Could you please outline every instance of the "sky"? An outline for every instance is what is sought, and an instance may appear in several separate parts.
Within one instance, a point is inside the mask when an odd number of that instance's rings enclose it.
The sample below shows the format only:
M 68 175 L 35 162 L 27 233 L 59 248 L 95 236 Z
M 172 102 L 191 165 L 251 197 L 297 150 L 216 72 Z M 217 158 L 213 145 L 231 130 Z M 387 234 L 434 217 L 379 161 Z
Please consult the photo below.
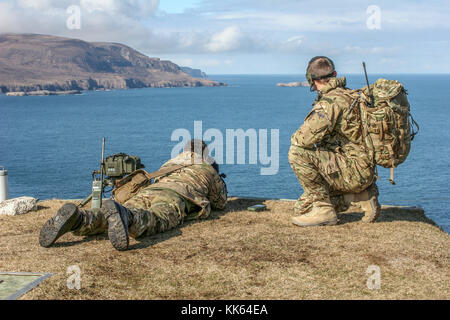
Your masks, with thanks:
M 450 0 L 423 1 L 413 0 L 372 0 L 368 1 L 298 0 L 17 0 L 0 0 L 0 33 L 38 33 L 77 38 L 88 41 L 108 41 L 126 44 L 149 56 L 172 61 L 180 65 L 201 69 L 209 74 L 304 74 L 308 62 L 313 56 L 326 55 L 333 59 L 339 73 L 361 73 L 361 61 L 366 61 L 370 73 L 450 73 L 449 45 L 450 33 Z

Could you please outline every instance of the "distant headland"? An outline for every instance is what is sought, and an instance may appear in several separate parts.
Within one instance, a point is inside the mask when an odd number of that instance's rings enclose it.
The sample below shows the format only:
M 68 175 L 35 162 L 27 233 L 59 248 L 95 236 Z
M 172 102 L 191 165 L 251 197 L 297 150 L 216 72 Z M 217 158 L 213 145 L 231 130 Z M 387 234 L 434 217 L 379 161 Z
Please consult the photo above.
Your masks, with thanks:
M 290 83 L 278 83 L 277 86 L 280 87 L 310 87 L 309 83 L 307 82 L 292 82 Z
M 123 44 L 113 43 L 87 42 L 80 40 L 47 35 L 29 34 L 0 34 L 0 93 L 12 93 L 20 96 L 40 93 L 51 94 L 60 94 L 67 91 L 71 92 L 85 90 L 104 90 L 113 89 L 183 87 L 222 86 L 226 84 L 206 79 L 201 71 L 188 68 L 183 69 L 170 61 L 163 61 L 158 58 L 151 58 Z M 199 76 L 194 77 L 186 72 Z

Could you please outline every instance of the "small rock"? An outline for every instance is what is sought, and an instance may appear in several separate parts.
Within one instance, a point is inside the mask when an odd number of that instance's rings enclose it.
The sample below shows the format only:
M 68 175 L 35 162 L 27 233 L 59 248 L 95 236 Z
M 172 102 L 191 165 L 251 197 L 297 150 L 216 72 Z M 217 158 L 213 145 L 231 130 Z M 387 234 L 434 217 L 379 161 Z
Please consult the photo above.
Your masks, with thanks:
M 37 204 L 39 200 L 31 197 L 22 197 L 18 198 L 12 199 L 0 202 L 0 216 L 3 215 L 13 216 L 18 215 L 25 214 L 31 211 L 35 211 L 37 208 Z
M 280 83 L 276 85 L 279 87 L 308 87 L 310 86 L 308 82 L 292 82 L 290 83 Z

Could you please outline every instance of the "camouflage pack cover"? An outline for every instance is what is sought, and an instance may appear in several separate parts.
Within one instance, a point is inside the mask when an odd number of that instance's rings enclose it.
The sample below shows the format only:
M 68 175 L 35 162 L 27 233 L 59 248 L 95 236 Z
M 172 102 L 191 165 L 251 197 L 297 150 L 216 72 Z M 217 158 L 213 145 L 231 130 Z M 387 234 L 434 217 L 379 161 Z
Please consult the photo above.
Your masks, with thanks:
M 152 180 L 148 178 L 148 174 L 145 170 L 139 169 L 141 170 L 137 170 L 128 176 L 117 182 L 117 188 L 113 190 L 113 194 L 114 198 L 118 203 L 123 204 L 137 194 L 143 189 L 151 185 Z
M 411 142 L 416 134 L 413 130 L 413 123 L 416 124 L 412 118 L 410 112 L 410 105 L 407 98 L 407 92 L 401 83 L 395 80 L 378 79 L 371 87 L 374 102 L 371 106 L 371 100 L 369 91 L 367 87 L 360 90 L 361 96 L 361 113 L 364 130 L 366 134 L 366 142 L 374 151 L 374 156 L 376 164 L 386 168 L 395 168 L 406 160 L 409 154 L 411 146 Z

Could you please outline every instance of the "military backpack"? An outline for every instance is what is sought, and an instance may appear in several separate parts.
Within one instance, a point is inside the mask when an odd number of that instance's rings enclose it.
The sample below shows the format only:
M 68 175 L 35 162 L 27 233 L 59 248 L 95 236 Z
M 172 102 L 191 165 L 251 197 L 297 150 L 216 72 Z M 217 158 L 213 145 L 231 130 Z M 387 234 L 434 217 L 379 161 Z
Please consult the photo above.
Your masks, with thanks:
M 393 177 L 393 169 L 404 162 L 407 158 L 409 154 L 412 142 L 419 129 L 417 122 L 413 118 L 410 112 L 410 105 L 407 97 L 408 93 L 400 82 L 394 80 L 378 79 L 375 83 L 370 86 L 370 91 L 367 86 L 359 90 L 360 96 L 360 104 L 364 135 L 365 140 L 369 147 L 373 152 L 374 159 L 376 164 L 386 168 L 391 168 L 391 183 L 395 184 Z

